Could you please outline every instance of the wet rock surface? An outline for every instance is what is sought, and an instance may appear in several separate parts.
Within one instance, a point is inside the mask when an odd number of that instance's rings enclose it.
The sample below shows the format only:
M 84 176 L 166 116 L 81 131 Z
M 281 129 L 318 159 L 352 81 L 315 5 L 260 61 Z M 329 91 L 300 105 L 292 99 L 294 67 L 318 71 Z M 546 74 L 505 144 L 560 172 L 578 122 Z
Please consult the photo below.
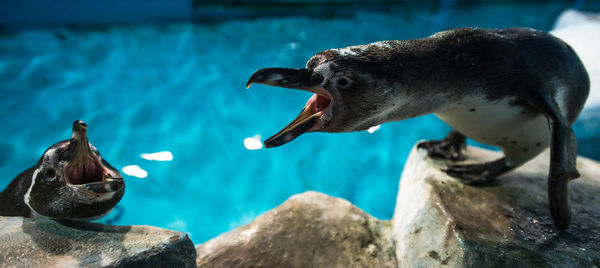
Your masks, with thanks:
M 293 196 L 281 205 L 259 217 L 251 223 L 215 238 L 197 247 L 198 254 L 197 263 L 199 267 L 393 267 L 397 266 L 389 221 L 379 221 L 345 200 L 314 192 L 307 192 Z
M 579 156 L 577 166 L 582 177 L 571 182 L 572 221 L 568 230 L 560 231 L 553 224 L 548 207 L 547 182 L 549 150 L 525 165 L 498 178 L 494 185 L 482 187 L 464 185 L 441 171 L 449 163 L 430 159 L 415 147 L 408 158 L 401 180 L 393 221 L 383 221 L 376 219 L 344 200 L 313 192 L 295 195 L 278 207 L 264 214 L 251 223 L 197 246 L 197 266 L 202 267 L 499 267 L 600 267 L 600 176 L 600 163 Z M 500 153 L 469 146 L 465 163 L 485 162 L 501 157 Z
M 393 221 L 394 234 L 397 244 L 396 250 L 399 266 L 472 266 L 479 267 L 500 266 L 517 267 L 524 266 L 547 267 L 591 267 L 600 265 L 600 214 L 600 163 L 579 157 L 577 165 L 582 177 L 571 182 L 572 221 L 568 230 L 560 231 L 554 226 L 549 212 L 547 196 L 548 151 L 520 168 L 498 178 L 496 185 L 485 187 L 476 187 L 464 185 L 439 170 L 446 165 L 441 161 L 434 161 L 426 157 L 424 152 L 413 150 L 407 161 L 401 180 L 396 210 Z M 479 162 L 498 158 L 501 154 L 472 147 L 468 147 L 468 162 Z
M 147 226 L 114 226 L 83 222 L 59 222 L 41 219 L 35 220 L 19 217 L 0 217 L 0 240 L 2 244 L 0 252 L 0 263 L 2 267 L 195 267 L 195 252 L 193 244 L 186 234 L 178 232 Z

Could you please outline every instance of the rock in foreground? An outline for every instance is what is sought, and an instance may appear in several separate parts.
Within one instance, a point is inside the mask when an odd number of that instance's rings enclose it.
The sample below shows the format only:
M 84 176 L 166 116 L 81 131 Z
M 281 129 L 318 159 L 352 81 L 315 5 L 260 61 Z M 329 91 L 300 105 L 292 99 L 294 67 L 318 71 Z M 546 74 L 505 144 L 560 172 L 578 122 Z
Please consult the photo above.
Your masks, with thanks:
M 0 217 L 0 240 L 2 244 L 0 252 L 0 262 L 2 267 L 193 267 L 195 263 L 195 252 L 193 243 L 184 233 L 147 226 L 113 226 L 84 222 L 71 222 L 59 223 L 52 220 L 35 220 L 19 217 Z
M 314 192 L 308 192 L 293 196 L 281 205 L 259 217 L 251 223 L 224 234 L 197 247 L 198 254 L 197 263 L 199 267 L 393 267 L 397 266 L 389 222 L 379 221 L 345 200 Z
M 597 267 L 600 263 L 600 181 L 600 164 L 580 157 L 577 164 L 581 177 L 571 182 L 571 196 L 572 216 L 571 225 L 567 231 L 561 232 L 554 226 L 549 212 L 547 192 L 547 179 L 549 155 L 547 151 L 522 167 L 499 178 L 496 186 L 476 187 L 464 185 L 440 171 L 445 163 L 427 158 L 424 153 L 414 149 L 408 159 L 401 179 L 393 225 L 397 246 L 396 250 L 399 266 L 404 267 L 499 267 Z M 500 154 L 472 147 L 468 147 L 468 161 L 478 162 L 499 158 Z
M 580 157 L 577 164 L 582 177 L 571 182 L 572 218 L 570 229 L 560 232 L 554 225 L 550 216 L 547 193 L 548 151 L 516 170 L 498 178 L 496 186 L 476 187 L 464 185 L 440 171 L 447 163 L 429 159 L 425 153 L 413 148 L 402 175 L 394 219 L 390 222 L 376 219 L 344 200 L 313 192 L 293 196 L 283 204 L 259 217 L 253 222 L 198 246 L 197 264 L 201 267 L 596 267 L 600 266 L 600 179 L 600 163 Z M 469 147 L 465 163 L 487 161 L 501 157 L 500 153 Z

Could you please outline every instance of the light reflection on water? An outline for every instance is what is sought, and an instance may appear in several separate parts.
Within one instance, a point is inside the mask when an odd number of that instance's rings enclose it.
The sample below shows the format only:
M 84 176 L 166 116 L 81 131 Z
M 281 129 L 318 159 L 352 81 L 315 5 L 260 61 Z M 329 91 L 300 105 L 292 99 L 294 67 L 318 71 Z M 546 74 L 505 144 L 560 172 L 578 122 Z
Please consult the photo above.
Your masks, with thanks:
M 169 151 L 160 151 L 162 152 L 150 153 L 144 153 L 140 155 L 141 158 L 146 160 L 155 161 L 171 161 L 173 160 L 173 156 L 171 152 Z
M 244 143 L 244 147 L 249 150 L 257 150 L 263 148 L 263 145 L 261 139 L 261 135 L 258 134 L 254 135 L 255 136 L 245 138 L 243 142 Z
M 148 176 L 148 172 L 137 165 L 129 165 L 125 166 L 121 169 L 124 174 L 130 176 L 138 178 L 145 178 Z

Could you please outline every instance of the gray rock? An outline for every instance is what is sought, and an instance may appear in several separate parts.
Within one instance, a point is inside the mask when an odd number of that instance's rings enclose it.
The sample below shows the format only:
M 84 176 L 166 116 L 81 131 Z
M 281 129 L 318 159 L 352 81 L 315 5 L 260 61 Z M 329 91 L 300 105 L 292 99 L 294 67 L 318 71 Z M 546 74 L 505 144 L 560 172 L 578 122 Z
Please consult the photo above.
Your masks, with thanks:
M 520 168 L 499 178 L 496 186 L 474 187 L 464 185 L 440 171 L 445 163 L 427 158 L 424 152 L 413 149 L 407 161 L 402 175 L 393 224 L 398 264 L 403 267 L 492 267 L 598 267 L 600 263 L 600 171 L 600 163 L 580 157 L 576 165 L 582 177 L 571 182 L 572 219 L 570 228 L 564 233 L 555 228 L 551 219 L 547 199 L 547 179 L 549 156 L 548 151 Z M 468 147 L 468 160 L 477 162 L 499 158 L 499 153 L 476 148 Z
M 113 226 L 84 222 L 69 222 L 59 223 L 52 220 L 34 219 L 18 217 L 0 217 L 0 263 L 2 267 L 193 267 L 195 263 L 195 250 L 193 244 L 186 234 L 148 226 Z
M 549 213 L 547 194 L 548 151 L 516 170 L 500 177 L 496 185 L 485 187 L 476 187 L 464 185 L 440 171 L 447 163 L 426 158 L 426 153 L 413 149 L 407 161 L 400 184 L 395 214 L 392 222 L 377 220 L 344 200 L 313 192 L 293 196 L 283 204 L 259 217 L 253 222 L 198 246 L 197 266 L 203 267 L 500 267 L 600 267 L 600 177 L 600 163 L 580 157 L 577 164 L 582 177 L 571 182 L 571 194 L 573 216 L 570 228 L 562 232 L 555 228 Z M 469 147 L 465 163 L 488 161 L 500 157 L 500 153 Z
M 197 263 L 199 267 L 397 267 L 392 240 L 390 222 L 376 219 L 345 200 L 314 192 L 307 192 L 293 196 L 281 205 L 259 217 L 251 223 L 224 234 L 197 247 L 198 254 Z

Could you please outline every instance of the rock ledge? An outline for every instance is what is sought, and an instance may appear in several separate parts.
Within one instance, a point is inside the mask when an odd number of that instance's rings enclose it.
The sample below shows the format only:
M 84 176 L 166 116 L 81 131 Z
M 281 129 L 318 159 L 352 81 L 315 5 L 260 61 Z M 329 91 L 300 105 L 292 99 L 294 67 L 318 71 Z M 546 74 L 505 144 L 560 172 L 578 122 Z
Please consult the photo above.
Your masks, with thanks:
M 215 238 L 197 247 L 198 252 L 197 263 L 199 267 L 393 267 L 397 266 L 391 234 L 390 221 L 379 221 L 345 200 L 328 196 L 317 192 L 307 192 L 302 194 L 294 195 L 281 205 L 259 217 L 251 223 Z
M 0 262 L 3 267 L 194 267 L 196 255 L 193 244 L 186 234 L 149 226 L 114 226 L 84 222 L 67 222 L 59 223 L 53 220 L 33 219 L 18 217 L 0 217 L 0 239 L 2 246 L 0 253 Z
M 580 157 L 577 164 L 581 177 L 571 182 L 572 220 L 570 228 L 563 232 L 555 228 L 549 213 L 546 184 L 549 158 L 548 150 L 522 167 L 499 178 L 496 185 L 485 187 L 466 186 L 440 171 L 447 163 L 430 159 L 415 147 L 409 156 L 402 175 L 393 221 L 380 221 L 344 200 L 313 192 L 309 192 L 293 196 L 281 205 L 259 217 L 249 224 L 224 234 L 196 247 L 198 252 L 197 263 L 198 267 L 472 267 L 596 267 L 600 266 L 600 189 L 600 163 Z M 500 157 L 499 153 L 472 147 L 468 147 L 466 163 L 488 161 Z
M 553 224 L 548 207 L 547 192 L 547 182 L 549 150 L 542 154 L 522 167 L 499 178 L 496 185 L 487 187 L 476 187 L 464 185 L 439 170 L 446 165 L 441 161 L 434 161 L 426 157 L 424 152 L 413 149 L 407 161 L 401 180 L 393 222 L 394 234 L 397 244 L 396 252 L 400 266 L 440 266 L 463 267 L 467 266 L 482 267 L 498 266 L 513 267 L 529 266 L 540 267 L 591 267 L 600 265 L 600 212 L 600 177 L 600 164 L 579 156 L 577 165 L 582 177 L 571 182 L 572 223 L 568 230 L 561 233 Z M 469 147 L 467 162 L 479 162 L 492 160 L 501 157 L 500 153 Z

